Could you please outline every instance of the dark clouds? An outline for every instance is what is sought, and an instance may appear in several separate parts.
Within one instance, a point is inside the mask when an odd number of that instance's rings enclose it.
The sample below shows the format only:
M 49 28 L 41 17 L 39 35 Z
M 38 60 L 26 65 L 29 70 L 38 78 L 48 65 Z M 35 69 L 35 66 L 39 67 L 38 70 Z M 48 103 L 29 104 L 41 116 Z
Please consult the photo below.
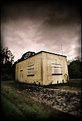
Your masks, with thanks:
M 10 19 L 16 20 L 19 19 L 23 20 L 24 19 L 32 19 L 37 21 L 41 19 L 43 19 L 47 17 L 46 24 L 51 25 L 55 24 L 55 26 L 58 22 L 58 25 L 63 24 L 70 22 L 74 22 L 77 21 L 78 17 L 79 19 L 80 10 L 78 5 L 74 0 L 74 3 L 70 2 L 69 3 L 65 2 L 32 2 L 34 1 L 30 2 L 31 1 L 27 2 L 21 2 L 14 4 L 16 3 L 10 4 L 5 4 L 2 8 L 2 14 L 3 16 L 1 17 L 4 17 L 4 21 L 6 20 L 5 18 L 7 18 L 7 20 Z
M 2 31 L 3 45 L 8 46 L 13 52 L 16 56 L 17 59 L 23 52 L 30 50 L 36 51 L 45 50 L 50 51 L 56 53 L 60 53 L 61 55 L 61 44 L 63 49 L 64 54 L 71 58 L 75 57 L 73 56 L 77 56 L 81 53 L 80 50 L 81 46 L 80 45 L 80 38 L 81 32 L 80 34 L 81 29 L 80 26 L 81 22 L 80 17 L 80 11 L 78 2 L 72 2 L 68 3 L 63 1 L 64 2 L 36 2 L 30 1 L 25 3 L 23 2 L 19 2 L 11 4 L 7 4 L 3 5 L 2 10 L 1 29 Z

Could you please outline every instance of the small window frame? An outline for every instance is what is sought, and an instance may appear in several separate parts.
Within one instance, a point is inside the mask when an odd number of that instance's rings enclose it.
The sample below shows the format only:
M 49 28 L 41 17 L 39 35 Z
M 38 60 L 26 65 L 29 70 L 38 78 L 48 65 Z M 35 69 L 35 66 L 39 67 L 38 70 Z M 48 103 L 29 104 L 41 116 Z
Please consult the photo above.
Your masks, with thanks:
M 34 76 L 35 75 L 34 68 L 34 64 L 30 64 L 32 65 L 28 65 L 27 70 L 27 76 Z
M 52 75 L 62 75 L 62 69 L 61 64 L 58 64 L 52 63 Z

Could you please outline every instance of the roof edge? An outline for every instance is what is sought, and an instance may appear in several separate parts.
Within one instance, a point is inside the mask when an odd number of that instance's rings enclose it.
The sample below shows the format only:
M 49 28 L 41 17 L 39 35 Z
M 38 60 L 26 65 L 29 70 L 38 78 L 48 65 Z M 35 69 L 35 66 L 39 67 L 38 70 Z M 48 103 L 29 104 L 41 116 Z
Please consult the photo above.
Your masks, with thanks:
M 41 50 L 41 51 L 35 54 L 36 55 L 43 52 L 46 53 L 47 53 L 60 56 L 67 57 L 67 56 L 60 54 L 58 54 L 51 52 Z
M 59 54 L 56 54 L 51 52 L 40 50 L 42 51 L 40 51 L 36 53 L 34 53 L 36 54 L 27 58 L 28 59 L 29 58 L 30 58 L 39 54 L 43 52 L 46 53 L 55 55 L 60 56 L 67 57 L 67 56 Z M 26 60 L 26 59 L 23 60 L 18 59 L 20 60 L 15 62 L 16 63 L 18 63 L 23 61 Z

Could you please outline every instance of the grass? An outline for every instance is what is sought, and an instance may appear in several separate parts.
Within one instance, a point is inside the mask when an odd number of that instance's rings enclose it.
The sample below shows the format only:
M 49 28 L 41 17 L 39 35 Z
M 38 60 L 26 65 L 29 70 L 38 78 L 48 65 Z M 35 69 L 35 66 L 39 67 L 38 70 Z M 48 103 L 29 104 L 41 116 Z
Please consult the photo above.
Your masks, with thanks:
M 1 97 L 2 113 L 3 114 L 2 117 L 3 121 L 5 117 L 6 121 L 8 119 L 9 121 L 14 120 L 14 121 L 17 120 L 17 121 L 20 120 L 20 121 L 25 120 L 23 121 L 29 120 L 27 121 L 32 120 L 37 120 L 35 121 L 40 120 L 38 121 L 43 120 L 62 120 L 60 121 L 65 120 L 67 120 L 67 118 L 72 121 L 74 121 L 74 119 L 77 120 L 75 119 L 80 120 L 75 117 L 59 111 L 51 108 L 45 105 L 41 104 L 37 102 L 35 102 L 31 99 L 30 99 L 28 95 L 25 95 L 21 90 L 19 94 L 18 90 L 19 91 L 17 88 L 13 88 L 10 82 L 10 86 L 9 84 L 7 84 L 9 82 L 6 82 L 6 85 L 4 81 L 4 84 L 3 85 L 2 83 L 1 92 Z M 64 85 L 60 87 L 61 88 L 63 87 L 65 90 L 66 86 L 64 88 Z M 8 85 L 8 87 L 6 86 Z
M 6 119 L 7 118 L 9 120 L 23 120 L 21 119 L 26 120 L 28 117 L 28 120 L 34 119 L 38 120 L 37 119 L 41 120 L 43 119 L 47 119 L 49 115 L 49 111 L 45 110 L 44 107 L 43 107 L 40 105 L 36 105 L 36 103 L 34 103 L 34 104 L 30 102 L 29 104 L 29 102 L 24 100 L 23 97 L 19 96 L 15 96 L 17 95 L 13 92 L 10 92 L 6 91 L 3 89 L 2 88 L 1 98 L 3 113 Z
M 22 113 L 17 107 L 14 103 L 11 102 L 6 98 L 2 96 L 1 97 L 2 111 L 2 115 L 3 113 L 2 118 L 3 120 L 4 118 L 10 120 L 8 121 L 13 120 L 25 120 L 25 117 Z
M 70 79 L 68 83 L 63 83 L 54 85 L 46 86 L 49 87 L 56 89 L 60 89 L 72 91 L 81 91 L 81 82 L 82 84 L 81 79 Z
M 2 110 L 3 108 L 2 113 L 3 114 L 2 118 L 4 121 L 4 118 L 9 121 L 15 120 L 18 121 L 28 121 L 26 120 L 30 121 L 34 120 L 38 121 L 37 120 L 41 121 L 46 120 L 44 121 L 51 120 L 58 120 L 62 121 L 67 119 L 67 118 L 72 120 L 70 121 L 74 121 L 74 119 L 78 119 L 74 117 L 58 111 L 56 109 L 55 111 L 50 109 L 51 108 L 46 107 L 45 109 L 41 106 L 34 105 L 32 106 L 28 105 L 25 103 L 24 102 L 20 103 L 19 102 L 20 108 L 14 103 L 13 103 L 8 99 L 3 96 L 2 97 Z

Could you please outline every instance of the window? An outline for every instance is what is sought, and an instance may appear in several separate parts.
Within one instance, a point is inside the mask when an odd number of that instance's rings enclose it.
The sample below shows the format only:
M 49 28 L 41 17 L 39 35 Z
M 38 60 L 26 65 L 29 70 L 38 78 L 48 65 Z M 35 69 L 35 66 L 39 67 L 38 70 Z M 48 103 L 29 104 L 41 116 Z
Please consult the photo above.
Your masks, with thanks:
M 33 65 L 29 65 L 27 70 L 28 72 L 27 76 L 34 76 L 34 63 Z
M 52 75 L 62 75 L 62 73 L 61 64 L 54 64 L 53 62 L 52 67 Z

